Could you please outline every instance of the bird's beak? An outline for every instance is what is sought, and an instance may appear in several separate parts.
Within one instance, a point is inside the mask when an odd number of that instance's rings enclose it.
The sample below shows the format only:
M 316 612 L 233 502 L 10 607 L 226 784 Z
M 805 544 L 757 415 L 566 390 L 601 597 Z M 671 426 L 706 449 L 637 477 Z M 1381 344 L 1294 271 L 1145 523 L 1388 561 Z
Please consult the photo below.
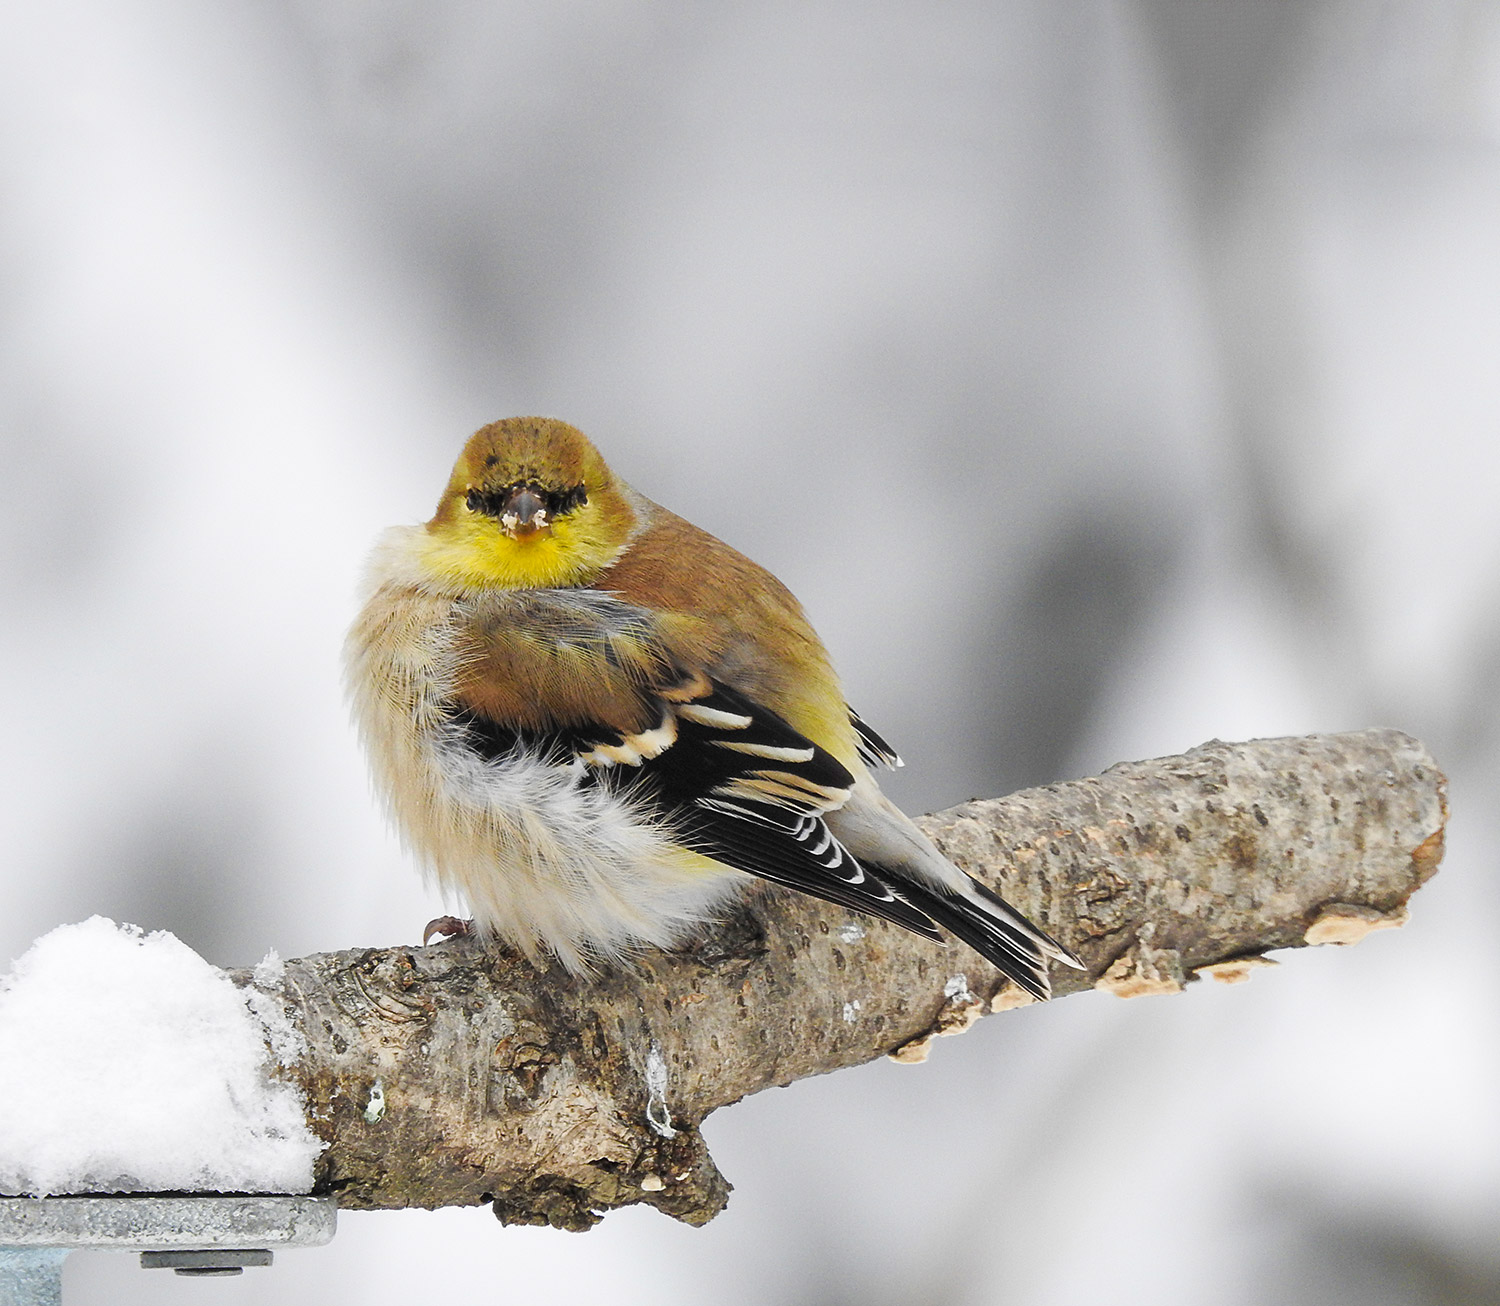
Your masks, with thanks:
M 552 533 L 547 506 L 541 497 L 529 488 L 522 486 L 512 491 L 505 501 L 499 516 L 499 521 L 504 532 L 512 538 L 523 539 Z

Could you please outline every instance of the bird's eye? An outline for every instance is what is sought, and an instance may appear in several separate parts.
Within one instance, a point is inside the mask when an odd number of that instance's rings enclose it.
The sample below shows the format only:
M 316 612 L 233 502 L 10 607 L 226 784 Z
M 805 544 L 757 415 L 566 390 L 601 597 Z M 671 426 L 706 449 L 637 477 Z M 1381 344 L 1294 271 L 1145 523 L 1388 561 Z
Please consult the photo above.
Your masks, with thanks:
M 470 488 L 467 492 L 465 502 L 469 511 L 474 512 L 478 512 L 482 511 L 483 497 L 480 491 L 474 488 Z
M 565 514 L 586 505 L 588 501 L 584 485 L 580 484 L 564 490 L 552 492 L 549 496 L 553 513 L 557 515 Z

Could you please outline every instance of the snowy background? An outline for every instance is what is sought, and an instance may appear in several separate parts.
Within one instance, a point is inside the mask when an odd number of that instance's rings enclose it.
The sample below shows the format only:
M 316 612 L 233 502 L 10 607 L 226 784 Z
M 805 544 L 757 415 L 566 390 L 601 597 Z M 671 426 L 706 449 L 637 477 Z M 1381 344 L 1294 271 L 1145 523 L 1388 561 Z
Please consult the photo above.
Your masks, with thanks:
M 486 1210 L 346 1215 L 335 1244 L 220 1283 L 142 1273 L 129 1256 L 75 1255 L 67 1272 L 73 1302 L 505 1301 L 750 1304 L 1500 1303 L 1500 1000 L 1495 983 L 1500 732 L 1500 5 L 1453 0 L 739 4 L 292 0 L 15 0 L 0 12 L 0 957 L 93 912 L 173 932 L 221 966 L 353 944 L 409 943 L 437 910 L 377 817 L 338 692 L 338 651 L 363 553 L 383 525 L 426 518 L 465 436 L 498 415 L 546 412 L 582 426 L 630 481 L 775 569 L 803 599 L 839 661 L 853 702 L 909 758 L 894 795 L 917 811 L 1226 738 L 1393 724 L 1425 738 L 1453 778 L 1450 856 L 1405 930 L 1289 960 L 1246 986 L 1126 1004 L 1099 994 L 986 1022 L 917 1069 L 885 1063 L 764 1094 L 714 1118 L 705 1132 L 737 1190 L 725 1215 L 701 1232 L 629 1210 L 588 1236 L 500 1228 Z

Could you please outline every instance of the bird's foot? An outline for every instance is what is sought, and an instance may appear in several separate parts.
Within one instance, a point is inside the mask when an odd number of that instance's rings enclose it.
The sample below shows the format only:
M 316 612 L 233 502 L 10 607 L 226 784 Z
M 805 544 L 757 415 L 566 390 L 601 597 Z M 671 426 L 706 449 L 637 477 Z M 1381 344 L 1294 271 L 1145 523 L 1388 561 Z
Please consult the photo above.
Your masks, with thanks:
M 473 932 L 473 921 L 449 915 L 436 918 L 427 924 L 423 933 L 423 945 L 427 945 L 434 936 L 443 936 L 448 938 L 466 936 Z

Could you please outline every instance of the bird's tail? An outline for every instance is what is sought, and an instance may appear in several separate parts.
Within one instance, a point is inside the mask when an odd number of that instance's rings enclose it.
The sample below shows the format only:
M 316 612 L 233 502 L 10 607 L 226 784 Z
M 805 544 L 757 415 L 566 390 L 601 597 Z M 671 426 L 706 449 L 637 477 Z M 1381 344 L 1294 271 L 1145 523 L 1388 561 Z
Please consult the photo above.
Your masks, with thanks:
M 1051 995 L 1047 968 L 1049 959 L 1083 970 L 1083 962 L 990 889 L 952 863 L 866 776 L 857 784 L 849 802 L 824 817 L 830 829 L 865 868 L 914 907 L 983 956 L 1028 993 L 1041 1000 Z
M 1047 962 L 1053 959 L 1076 969 L 1084 969 L 1082 960 L 1018 912 L 987 886 L 966 876 L 968 892 L 950 892 L 904 875 L 899 880 L 885 876 L 897 892 L 954 936 L 967 944 L 1033 997 L 1043 1001 L 1052 995 Z

